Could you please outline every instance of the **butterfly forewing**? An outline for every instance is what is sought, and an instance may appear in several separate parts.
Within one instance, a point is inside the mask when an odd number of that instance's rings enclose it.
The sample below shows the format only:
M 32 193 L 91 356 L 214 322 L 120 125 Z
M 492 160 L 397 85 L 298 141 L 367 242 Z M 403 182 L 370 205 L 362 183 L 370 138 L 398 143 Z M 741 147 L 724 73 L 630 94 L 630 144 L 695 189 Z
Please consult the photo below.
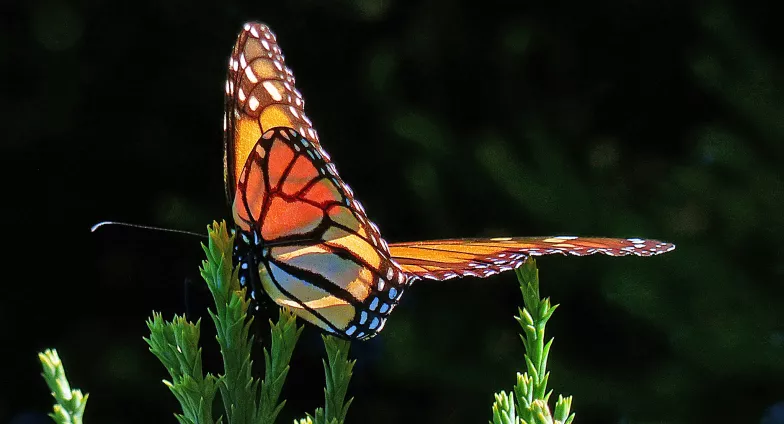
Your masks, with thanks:
M 292 128 L 319 148 L 318 136 L 310 121 L 304 112 L 304 100 L 301 94 L 294 86 L 295 80 L 291 70 L 286 67 L 284 58 L 275 36 L 266 25 L 258 23 L 246 23 L 235 44 L 228 66 L 228 75 L 225 86 L 224 141 L 224 164 L 227 193 L 230 200 L 238 177 L 251 151 L 262 134 L 273 127 L 283 127 Z
M 626 239 L 565 236 L 552 236 L 548 237 L 530 237 L 479 239 L 456 239 L 401 243 L 393 243 L 389 245 L 392 258 L 408 273 L 417 277 L 438 280 L 444 280 L 462 276 L 486 277 L 504 271 L 513 269 L 520 265 L 531 256 L 558 254 L 581 256 L 601 253 L 612 256 L 622 256 L 626 255 L 649 256 L 667 252 L 675 249 L 673 244 L 652 240 L 633 238 Z

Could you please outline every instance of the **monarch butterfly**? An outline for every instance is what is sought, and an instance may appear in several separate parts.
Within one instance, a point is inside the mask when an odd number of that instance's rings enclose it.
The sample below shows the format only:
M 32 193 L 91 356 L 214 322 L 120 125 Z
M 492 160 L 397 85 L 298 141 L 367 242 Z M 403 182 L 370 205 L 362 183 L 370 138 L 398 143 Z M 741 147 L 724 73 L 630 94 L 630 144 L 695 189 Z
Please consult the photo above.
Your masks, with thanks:
M 304 101 L 273 34 L 265 24 L 246 22 L 230 57 L 225 88 L 224 143 L 224 177 L 226 192 L 238 234 L 234 254 L 242 285 L 249 285 L 254 299 L 259 285 L 275 303 L 290 307 L 298 316 L 330 333 L 349 339 L 368 339 L 379 333 L 407 287 L 419 279 L 445 280 L 462 276 L 485 277 L 520 266 L 529 256 L 559 253 L 581 256 L 593 254 L 650 256 L 674 250 L 674 245 L 653 240 L 574 237 L 570 236 L 440 240 L 388 244 L 380 235 L 378 227 L 369 220 L 362 205 L 339 176 L 304 110 Z M 267 278 L 259 278 L 259 272 L 267 273 Z

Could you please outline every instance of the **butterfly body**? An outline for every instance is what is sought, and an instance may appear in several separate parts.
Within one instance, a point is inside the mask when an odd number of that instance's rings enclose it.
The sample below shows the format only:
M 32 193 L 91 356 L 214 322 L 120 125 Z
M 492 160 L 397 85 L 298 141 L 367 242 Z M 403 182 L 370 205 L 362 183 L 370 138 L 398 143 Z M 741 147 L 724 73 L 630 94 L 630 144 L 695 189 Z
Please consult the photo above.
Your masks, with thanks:
M 360 340 L 372 337 L 382 330 L 388 317 L 409 285 L 419 279 L 445 280 L 461 276 L 484 277 L 515 268 L 531 256 L 556 253 L 579 255 L 602 253 L 615 256 L 631 254 L 647 256 L 673 250 L 673 245 L 652 240 L 573 237 L 569 236 L 483 239 L 458 239 L 388 244 L 381 236 L 378 227 L 372 223 L 351 189 L 341 178 L 304 111 L 304 100 L 295 87 L 293 74 L 286 66 L 274 35 L 264 24 L 248 23 L 240 34 L 229 61 L 224 122 L 224 174 L 227 197 L 231 206 L 237 233 L 234 260 L 239 265 L 241 283 L 250 285 L 252 296 L 262 290 L 277 304 L 288 307 L 302 318 L 335 335 Z

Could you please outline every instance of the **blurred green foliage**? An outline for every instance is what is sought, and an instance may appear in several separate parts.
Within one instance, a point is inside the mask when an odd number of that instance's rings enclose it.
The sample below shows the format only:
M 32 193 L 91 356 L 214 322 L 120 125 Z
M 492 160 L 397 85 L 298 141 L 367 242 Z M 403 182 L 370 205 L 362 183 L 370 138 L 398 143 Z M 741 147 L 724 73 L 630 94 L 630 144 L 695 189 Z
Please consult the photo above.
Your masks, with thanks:
M 744 422 L 760 420 L 771 405 L 784 400 L 784 257 L 783 110 L 781 5 L 765 1 L 641 2 L 541 2 L 355 1 L 240 2 L 182 6 L 179 2 L 77 3 L 51 0 L 8 6 L 0 39 L 0 60 L 8 82 L 0 99 L 4 120 L 2 162 L 11 207 L 4 209 L 20 242 L 14 264 L 46 263 L 48 270 L 69 270 L 89 260 L 78 285 L 34 269 L 35 283 L 13 286 L 0 309 L 0 321 L 10 323 L 21 313 L 28 318 L 11 329 L 11 380 L 27 382 L 37 366 L 28 359 L 43 346 L 57 344 L 62 355 L 101 345 L 102 356 L 72 354 L 70 369 L 90 391 L 114 395 L 86 412 L 99 421 L 128 402 L 141 407 L 119 418 L 138 423 L 141 411 L 172 410 L 166 391 L 144 390 L 153 379 L 138 324 L 154 309 L 182 313 L 182 287 L 170 283 L 193 275 L 200 252 L 187 240 L 114 230 L 92 236 L 85 230 L 101 218 L 200 230 L 205 222 L 230 215 L 223 201 L 221 154 L 222 85 L 229 51 L 243 20 L 263 20 L 275 30 L 326 149 L 389 241 L 446 237 L 563 234 L 655 237 L 678 244 L 676 252 L 656 258 L 543 258 L 538 265 L 549 276 L 542 292 L 560 300 L 559 320 L 550 324 L 560 347 L 549 360 L 558 384 L 580 401 L 580 422 Z M 513 276 L 413 286 L 378 340 L 351 349 L 358 359 L 353 388 L 362 393 L 347 420 L 369 417 L 380 423 L 408 421 L 471 422 L 484 419 L 498 381 L 511 373 L 520 349 L 510 317 L 515 312 Z M 0 419 L 48 407 L 28 404 L 41 389 L 31 384 L 0 397 Z M 304 330 L 302 344 L 321 346 L 315 331 Z M 291 382 L 307 381 L 312 370 L 292 371 Z M 305 410 L 321 401 L 321 392 L 301 396 L 312 400 Z M 292 358 L 307 363 L 313 347 Z M 70 324 L 54 328 L 47 323 L 65 317 Z

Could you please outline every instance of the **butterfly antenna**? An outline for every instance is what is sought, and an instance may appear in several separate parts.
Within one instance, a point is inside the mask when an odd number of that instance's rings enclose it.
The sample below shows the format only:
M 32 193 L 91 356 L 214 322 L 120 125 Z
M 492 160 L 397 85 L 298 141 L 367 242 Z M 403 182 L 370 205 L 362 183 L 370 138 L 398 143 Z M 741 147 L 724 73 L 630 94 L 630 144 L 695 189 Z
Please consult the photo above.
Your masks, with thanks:
M 134 228 L 158 231 L 183 234 L 199 237 L 202 238 L 207 238 L 207 235 L 190 231 L 159 227 L 144 225 L 127 223 L 123 222 L 109 221 L 102 221 L 92 226 L 90 230 L 93 232 L 104 226 L 114 225 Z

